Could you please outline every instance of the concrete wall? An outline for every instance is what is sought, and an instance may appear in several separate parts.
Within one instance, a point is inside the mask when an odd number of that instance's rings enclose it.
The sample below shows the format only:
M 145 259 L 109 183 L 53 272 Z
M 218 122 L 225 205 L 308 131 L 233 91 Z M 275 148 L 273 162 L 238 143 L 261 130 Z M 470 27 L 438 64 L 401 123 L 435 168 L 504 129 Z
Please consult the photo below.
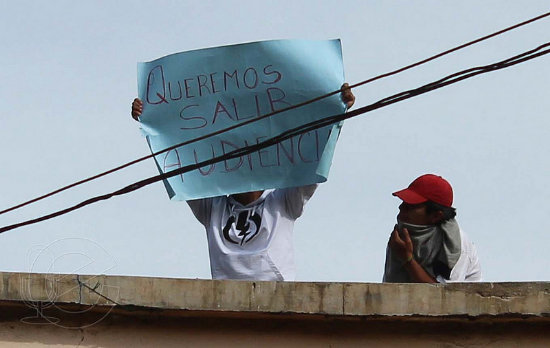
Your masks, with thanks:
M 323 346 L 327 347 L 368 346 L 446 347 L 463 346 L 550 346 L 550 283 L 495 283 L 439 285 L 419 284 L 304 283 L 221 281 L 150 278 L 2 273 L 0 277 L 0 347 L 17 345 L 34 346 L 50 345 L 91 347 L 150 346 Z

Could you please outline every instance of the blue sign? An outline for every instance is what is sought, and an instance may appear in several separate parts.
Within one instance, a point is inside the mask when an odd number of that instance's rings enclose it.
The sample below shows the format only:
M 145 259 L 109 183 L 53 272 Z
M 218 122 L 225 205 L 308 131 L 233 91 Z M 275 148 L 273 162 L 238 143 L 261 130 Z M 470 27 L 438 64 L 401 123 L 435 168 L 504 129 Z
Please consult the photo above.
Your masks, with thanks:
M 344 81 L 344 76 L 340 41 L 276 40 L 219 47 L 176 53 L 150 62 L 138 64 L 138 81 L 139 97 L 143 102 L 143 112 L 140 118 L 141 126 L 152 152 L 156 152 L 191 139 L 232 126 L 339 89 Z M 326 181 L 341 125 L 333 125 L 298 135 L 272 146 L 238 158 L 224 161 L 167 179 L 164 183 L 171 199 L 185 200 L 273 188 L 298 186 Z M 342 113 L 346 110 L 339 94 L 309 105 L 281 113 L 219 135 L 172 150 L 155 157 L 159 172 L 166 172 L 228 153 L 233 150 L 261 142 L 294 127 L 328 116 Z

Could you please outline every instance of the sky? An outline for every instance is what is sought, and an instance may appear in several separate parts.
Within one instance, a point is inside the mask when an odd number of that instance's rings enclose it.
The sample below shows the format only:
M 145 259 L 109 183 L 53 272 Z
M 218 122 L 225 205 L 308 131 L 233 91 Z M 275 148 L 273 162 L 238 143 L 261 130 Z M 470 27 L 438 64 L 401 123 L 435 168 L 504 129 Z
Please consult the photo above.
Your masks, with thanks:
M 548 1 L 360 1 L 154 1 L 0 1 L 0 81 L 0 147 L 4 161 L 0 171 L 0 210 L 148 154 L 148 147 L 129 111 L 132 99 L 137 96 L 136 63 L 187 50 L 271 39 L 341 39 L 346 79 L 351 84 L 388 72 L 549 11 Z M 550 56 L 544 56 L 501 71 L 485 74 L 346 121 L 337 145 L 329 180 L 320 186 L 296 224 L 294 234 L 298 281 L 381 282 L 386 244 L 394 223 L 400 201 L 391 195 L 425 172 L 442 175 L 453 185 L 459 224 L 477 247 L 485 281 L 549 281 L 550 273 L 548 258 L 550 202 L 548 147 Z M 113 198 L 48 221 L 0 234 L 0 271 L 101 274 L 210 279 L 206 234 L 185 203 L 170 201 L 161 182 L 124 196 Z M 550 17 L 397 75 L 355 89 L 356 109 L 403 90 L 413 88 L 463 69 L 499 61 L 550 41 Z M 46 200 L 0 216 L 0 226 L 40 216 L 157 174 L 154 162 L 149 160 Z

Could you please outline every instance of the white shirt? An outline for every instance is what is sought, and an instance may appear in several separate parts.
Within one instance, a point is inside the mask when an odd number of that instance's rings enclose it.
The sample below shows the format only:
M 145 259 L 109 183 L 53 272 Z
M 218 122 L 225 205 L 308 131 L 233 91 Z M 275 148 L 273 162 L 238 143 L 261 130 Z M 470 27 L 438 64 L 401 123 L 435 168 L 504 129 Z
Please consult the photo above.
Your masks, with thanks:
M 303 207 L 316 190 L 317 184 L 305 186 L 264 191 L 261 197 L 248 205 L 243 205 L 235 200 L 230 196 L 223 196 L 187 201 L 195 216 L 206 229 L 208 244 L 212 277 L 214 279 L 269 280 L 281 281 L 295 279 L 295 269 L 293 239 L 293 228 L 295 220 L 302 215 Z
M 482 275 L 475 245 L 472 243 L 464 232 L 460 229 L 461 245 L 461 253 L 457 262 L 451 271 L 450 275 L 450 279 L 445 279 L 441 276 L 437 276 L 436 280 L 441 283 L 456 282 L 478 282 L 482 281 Z

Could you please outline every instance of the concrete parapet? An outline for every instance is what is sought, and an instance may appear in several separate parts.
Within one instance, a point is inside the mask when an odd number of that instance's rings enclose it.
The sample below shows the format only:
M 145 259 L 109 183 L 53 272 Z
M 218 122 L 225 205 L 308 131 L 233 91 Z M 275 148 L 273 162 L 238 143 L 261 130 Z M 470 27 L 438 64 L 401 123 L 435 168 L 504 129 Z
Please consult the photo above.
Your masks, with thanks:
M 550 347 L 550 282 L 524 283 L 400 284 L 234 281 L 175 279 L 138 277 L 12 273 L 0 273 L 0 348 L 17 346 L 42 347 L 46 345 L 92 347 L 258 347 L 301 347 L 305 346 L 342 347 L 368 346 L 373 347 L 492 347 Z
M 201 280 L 116 276 L 71 275 L 16 273 L 2 273 L 0 277 L 0 300 L 62 303 L 88 305 L 114 305 L 177 310 L 232 312 L 287 313 L 345 316 L 487 316 L 533 316 L 548 317 L 550 312 L 550 282 L 520 283 L 471 283 L 435 284 L 326 283 L 318 282 L 284 282 Z

